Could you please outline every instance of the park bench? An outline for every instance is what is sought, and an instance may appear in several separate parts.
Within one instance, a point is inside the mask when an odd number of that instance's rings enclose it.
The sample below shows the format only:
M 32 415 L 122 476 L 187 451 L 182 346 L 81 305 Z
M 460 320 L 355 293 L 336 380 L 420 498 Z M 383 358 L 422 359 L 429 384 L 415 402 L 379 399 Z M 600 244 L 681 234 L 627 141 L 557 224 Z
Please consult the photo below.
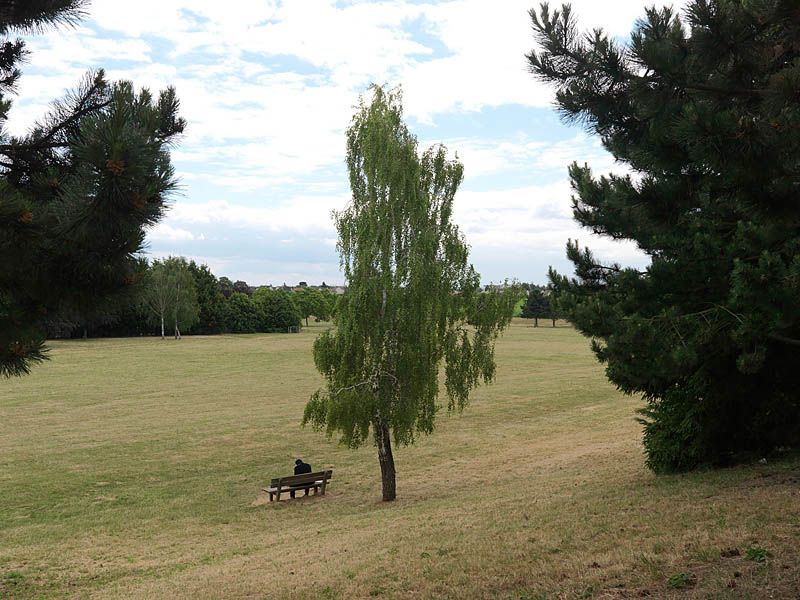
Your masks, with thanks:
M 272 479 L 269 487 L 262 490 L 269 494 L 269 500 L 273 502 L 273 495 L 278 502 L 282 493 L 302 491 L 313 489 L 313 494 L 316 495 L 320 490 L 324 496 L 327 484 L 332 476 L 332 470 L 326 470 L 326 471 L 281 477 Z

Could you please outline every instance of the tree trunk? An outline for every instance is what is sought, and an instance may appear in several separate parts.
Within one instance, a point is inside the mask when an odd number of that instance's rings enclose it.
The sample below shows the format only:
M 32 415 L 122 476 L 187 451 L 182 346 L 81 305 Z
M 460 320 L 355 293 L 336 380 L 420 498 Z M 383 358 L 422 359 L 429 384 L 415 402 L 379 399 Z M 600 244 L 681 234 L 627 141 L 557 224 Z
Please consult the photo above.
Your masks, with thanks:
M 552 327 L 555 328 L 556 326 L 556 318 L 552 318 Z
M 388 427 L 381 420 L 376 420 L 373 424 L 375 432 L 375 437 L 378 448 L 378 454 L 381 471 L 382 485 L 382 497 L 383 501 L 393 501 L 396 497 L 396 487 L 395 468 L 391 445 L 391 439 Z
M 538 317 L 534 317 L 534 327 L 538 327 Z
M 162 340 L 165 339 L 165 328 L 164 317 L 162 313 L 161 318 L 161 338 Z

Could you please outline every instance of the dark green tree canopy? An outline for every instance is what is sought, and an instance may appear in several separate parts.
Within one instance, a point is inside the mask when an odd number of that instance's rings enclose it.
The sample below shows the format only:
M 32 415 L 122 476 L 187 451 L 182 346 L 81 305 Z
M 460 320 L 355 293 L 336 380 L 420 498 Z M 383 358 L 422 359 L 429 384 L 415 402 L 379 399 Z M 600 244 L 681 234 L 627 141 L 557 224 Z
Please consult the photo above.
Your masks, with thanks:
M 521 317 L 529 319 L 535 319 L 538 327 L 538 319 L 550 316 L 550 301 L 549 297 L 545 295 L 544 290 L 538 286 L 530 286 L 525 303 L 522 308 Z
M 193 333 L 212 334 L 223 332 L 225 325 L 225 298 L 222 293 L 217 279 L 206 264 L 198 265 L 193 260 L 188 263 L 188 268 L 194 278 L 199 308 L 199 320 L 197 326 L 193 328 Z
M 279 289 L 258 288 L 252 295 L 252 300 L 258 311 L 258 330 L 262 332 L 279 332 L 286 333 L 288 328 L 300 326 L 301 314 L 293 299 L 293 294 Z
M 624 47 L 600 31 L 582 35 L 569 7 L 530 11 L 540 50 L 528 56 L 533 74 L 557 87 L 557 103 L 565 118 L 582 123 L 599 136 L 615 158 L 631 168 L 633 175 L 594 177 L 588 166 L 571 166 L 574 219 L 592 231 L 615 239 L 632 240 L 652 259 L 646 271 L 600 264 L 589 250 L 568 243 L 568 256 L 575 265 L 576 278 L 550 273 L 564 314 L 585 334 L 592 337 L 595 353 L 607 366 L 608 377 L 627 393 L 642 393 L 649 403 L 644 422 L 649 465 L 658 471 L 689 469 L 700 463 L 727 461 L 740 451 L 766 452 L 779 445 L 800 443 L 800 394 L 795 368 L 800 364 L 800 202 L 800 20 L 796 1 L 692 0 L 682 18 L 669 8 L 647 10 Z
M 0 372 L 8 376 L 28 372 L 31 362 L 43 359 L 44 322 L 61 313 L 85 314 L 116 299 L 135 283 L 139 274 L 136 259 L 144 241 L 144 228 L 157 222 L 162 216 L 167 198 L 176 185 L 168 150 L 186 125 L 178 115 L 178 100 L 172 88 L 154 97 L 147 89 L 137 93 L 130 82 L 107 83 L 102 70 L 88 75 L 75 91 L 53 104 L 51 111 L 23 137 L 13 137 L 0 128 Z M 84 2 L 31 0 L 24 2 L 0 1 L 0 35 L 34 32 L 46 26 L 75 20 Z M 0 52 L 0 127 L 6 122 L 25 44 L 6 38 Z
M 227 299 L 226 308 L 226 326 L 227 330 L 233 333 L 254 333 L 258 330 L 261 323 L 258 308 L 250 295 L 239 292 L 232 292 L 231 296 Z

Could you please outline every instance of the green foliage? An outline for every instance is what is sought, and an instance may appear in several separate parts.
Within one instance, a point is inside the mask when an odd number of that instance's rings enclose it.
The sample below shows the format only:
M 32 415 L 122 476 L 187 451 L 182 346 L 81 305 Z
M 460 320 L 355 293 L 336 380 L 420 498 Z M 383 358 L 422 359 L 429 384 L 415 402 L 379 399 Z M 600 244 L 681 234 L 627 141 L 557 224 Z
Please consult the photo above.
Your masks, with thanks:
M 142 295 L 142 301 L 149 310 L 149 315 L 152 323 L 160 328 L 162 338 L 165 336 L 165 326 L 172 327 L 176 338 L 181 337 L 181 329 L 188 330 L 199 320 L 199 308 L 194 277 L 185 259 L 181 257 L 170 257 L 162 261 L 155 260 L 148 270 Z
M 757 546 L 747 546 L 745 553 L 745 559 L 755 562 L 765 562 L 768 556 L 767 550 L 761 547 Z
M 234 292 L 243 293 L 248 295 L 252 295 L 254 289 L 245 282 L 246 281 L 238 280 L 232 284 L 232 288 Z
M 322 334 L 314 344 L 315 364 L 325 378 L 325 387 L 314 394 L 307 405 L 302 423 L 341 434 L 341 442 L 353 448 L 367 443 L 372 427 L 384 477 L 384 499 L 394 498 L 394 468 L 388 443 L 412 444 L 418 434 L 431 434 L 440 407 L 438 403 L 440 365 L 444 366 L 448 410 L 457 411 L 466 407 L 470 390 L 481 381 L 489 383 L 495 375 L 494 344 L 501 330 L 510 322 L 517 294 L 481 294 L 479 276 L 468 262 L 468 247 L 457 227 L 451 221 L 453 199 L 463 177 L 463 166 L 456 160 L 448 160 L 445 147 L 435 146 L 418 156 L 416 139 L 402 121 L 401 92 L 373 86 L 371 102 L 362 100 L 347 132 L 347 159 L 352 195 L 350 206 L 335 215 L 342 266 L 349 290 L 340 298 L 334 320 L 336 328 Z M 388 484 L 387 467 L 392 473 Z
M 228 298 L 226 306 L 226 328 L 233 333 L 253 333 L 259 330 L 260 320 L 258 308 L 251 297 L 246 294 L 238 292 L 232 292 L 231 296 Z
M 233 282 L 228 278 L 223 276 L 219 278 L 218 282 L 220 290 L 224 297 L 227 299 L 233 294 L 234 290 Z
M 548 296 L 545 296 L 543 288 L 537 286 L 531 288 L 527 295 L 527 297 L 521 313 L 521 318 L 535 319 L 537 327 L 539 318 L 546 318 L 550 316 L 550 300 Z
M 225 329 L 225 298 L 222 293 L 217 279 L 206 265 L 197 265 L 194 261 L 190 261 L 188 267 L 194 278 L 199 308 L 198 322 L 193 332 L 203 334 L 210 334 L 219 333 Z
M 696 579 L 694 575 L 683 572 L 670 576 L 667 580 L 667 586 L 674 589 L 683 589 L 691 586 L 696 583 Z
M 130 82 L 108 83 L 102 71 L 89 74 L 77 89 L 53 104 L 51 111 L 23 137 L 11 137 L 4 129 L 0 134 L 0 266 L 0 374 L 8 376 L 28 373 L 31 363 L 42 360 L 46 324 L 61 315 L 85 317 L 106 310 L 137 281 L 136 253 L 142 248 L 145 227 L 157 223 L 175 183 L 168 150 L 186 124 L 178 117 L 178 101 L 173 89 L 164 90 L 156 99 L 146 88 L 137 93 Z M 75 21 L 84 2 L 76 0 L 33 0 L 25 2 L 5 2 L 0 13 L 0 35 L 5 37 L 0 58 L 0 121 L 6 122 L 25 50 L 23 41 L 10 41 L 10 36 L 37 32 L 50 25 Z
M 530 13 L 542 51 L 528 55 L 533 73 L 557 86 L 557 101 L 565 118 L 582 122 L 601 138 L 606 149 L 638 175 L 594 177 L 588 166 L 571 165 L 574 218 L 593 232 L 620 240 L 632 240 L 651 259 L 646 271 L 600 264 L 589 250 L 568 242 L 567 254 L 576 269 L 574 279 L 550 271 L 559 310 L 588 337 L 610 380 L 626 393 L 641 394 L 649 404 L 643 413 L 648 464 L 656 471 L 683 471 L 705 463 L 718 464 L 800 442 L 800 391 L 795 370 L 800 361 L 800 234 L 797 189 L 800 160 L 800 52 L 796 43 L 800 30 L 794 1 L 741 2 L 694 0 L 688 5 L 684 23 L 671 8 L 648 9 L 625 48 L 599 30 L 585 37 L 579 30 L 569 7 Z
M 308 317 L 314 316 L 321 320 L 329 320 L 333 311 L 334 296 L 328 292 L 311 288 L 305 287 L 292 293 L 292 298 L 299 311 L 302 318 L 306 320 L 306 324 L 308 324 Z
M 258 330 L 264 332 L 279 332 L 286 333 L 288 327 L 300 326 L 301 314 L 293 300 L 293 294 L 277 289 L 259 288 L 253 294 L 252 298 L 258 314 Z

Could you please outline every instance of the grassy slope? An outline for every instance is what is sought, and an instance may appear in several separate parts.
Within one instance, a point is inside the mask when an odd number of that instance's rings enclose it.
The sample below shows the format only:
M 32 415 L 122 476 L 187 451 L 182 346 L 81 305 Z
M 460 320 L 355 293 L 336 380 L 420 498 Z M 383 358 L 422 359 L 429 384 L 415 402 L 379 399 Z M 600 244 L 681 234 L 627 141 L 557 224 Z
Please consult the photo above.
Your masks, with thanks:
M 795 597 L 800 589 L 800 459 L 692 475 L 654 478 L 643 466 L 635 399 L 623 398 L 605 381 L 584 340 L 569 328 L 529 327 L 519 321 L 498 345 L 498 383 L 475 392 L 472 406 L 461 416 L 441 418 L 438 431 L 415 447 L 397 450 L 399 500 L 390 506 L 380 502 L 379 472 L 374 449 L 346 450 L 316 433 L 298 428 L 304 402 L 319 382 L 309 355 L 315 328 L 298 335 L 232 336 L 163 341 L 151 339 L 54 342 L 52 361 L 25 378 L 3 382 L 0 396 L 0 597 L 52 596 L 119 597 L 252 597 L 543 598 L 664 596 L 738 598 Z M 289 473 L 295 456 L 302 456 L 316 468 L 334 467 L 334 480 L 327 496 L 268 505 L 259 490 L 269 477 Z M 746 560 L 747 546 L 770 551 L 764 563 Z M 721 552 L 732 547 L 742 555 L 722 558 Z M 294 582 L 313 580 L 314 592 Z

